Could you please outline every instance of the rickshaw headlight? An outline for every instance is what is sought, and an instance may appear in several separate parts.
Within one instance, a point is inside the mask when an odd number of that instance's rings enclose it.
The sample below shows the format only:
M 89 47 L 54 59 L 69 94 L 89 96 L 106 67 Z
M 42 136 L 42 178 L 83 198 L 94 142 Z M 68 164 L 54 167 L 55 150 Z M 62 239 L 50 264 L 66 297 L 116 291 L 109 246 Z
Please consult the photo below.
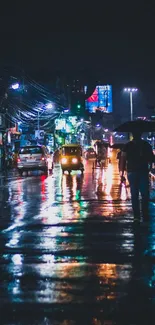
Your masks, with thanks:
M 62 158 L 61 162 L 62 164 L 66 164 L 67 162 L 67 158 Z
M 78 161 L 78 159 L 77 158 L 73 158 L 72 161 L 72 163 L 76 164 Z

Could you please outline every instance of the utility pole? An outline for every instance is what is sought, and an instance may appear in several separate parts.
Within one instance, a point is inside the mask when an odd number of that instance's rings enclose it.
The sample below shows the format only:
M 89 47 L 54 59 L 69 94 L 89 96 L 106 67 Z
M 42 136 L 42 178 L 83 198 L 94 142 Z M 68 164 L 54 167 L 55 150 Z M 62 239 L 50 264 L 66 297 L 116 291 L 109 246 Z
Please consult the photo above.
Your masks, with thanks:
M 40 112 L 38 110 L 38 132 L 40 129 Z
M 130 92 L 130 109 L 131 121 L 133 121 L 133 95 L 131 90 Z
M 130 97 L 130 118 L 132 122 L 133 120 L 133 93 L 137 92 L 139 90 L 136 88 L 125 88 L 124 91 L 129 93 Z

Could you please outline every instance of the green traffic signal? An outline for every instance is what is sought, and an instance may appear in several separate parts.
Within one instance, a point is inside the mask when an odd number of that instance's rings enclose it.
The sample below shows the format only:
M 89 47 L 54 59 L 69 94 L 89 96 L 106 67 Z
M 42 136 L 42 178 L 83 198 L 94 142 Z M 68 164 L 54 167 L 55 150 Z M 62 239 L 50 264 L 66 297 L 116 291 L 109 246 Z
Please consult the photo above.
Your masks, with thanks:
M 58 139 L 58 143 L 62 144 L 63 142 L 63 138 L 59 136 Z
M 81 107 L 80 103 L 79 105 L 78 103 L 77 108 L 80 109 Z

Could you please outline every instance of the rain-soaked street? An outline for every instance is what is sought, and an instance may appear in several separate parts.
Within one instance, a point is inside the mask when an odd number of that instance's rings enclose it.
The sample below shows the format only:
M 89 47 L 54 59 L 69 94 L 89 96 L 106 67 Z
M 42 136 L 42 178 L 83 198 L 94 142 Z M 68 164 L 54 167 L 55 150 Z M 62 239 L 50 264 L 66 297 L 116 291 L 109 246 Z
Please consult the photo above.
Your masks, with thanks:
M 7 180 L 1 177 L 0 181 L 0 214 L 1 218 L 0 255 L 0 325 L 5 324 L 13 325 L 24 324 L 55 324 L 68 325 L 81 324 L 107 325 L 118 324 L 155 324 L 155 213 L 154 206 L 155 202 L 154 181 L 151 179 L 151 191 L 150 210 L 151 216 L 150 225 L 135 225 L 132 212 L 129 188 L 121 185 L 117 167 L 116 154 L 114 151 L 112 162 L 105 170 L 97 169 L 92 172 L 92 161 L 85 161 L 85 172 L 83 176 L 77 172 L 62 175 L 60 165 L 55 165 L 53 173 L 47 177 L 36 173 L 27 176 L 19 177 L 16 172 L 8 174 Z

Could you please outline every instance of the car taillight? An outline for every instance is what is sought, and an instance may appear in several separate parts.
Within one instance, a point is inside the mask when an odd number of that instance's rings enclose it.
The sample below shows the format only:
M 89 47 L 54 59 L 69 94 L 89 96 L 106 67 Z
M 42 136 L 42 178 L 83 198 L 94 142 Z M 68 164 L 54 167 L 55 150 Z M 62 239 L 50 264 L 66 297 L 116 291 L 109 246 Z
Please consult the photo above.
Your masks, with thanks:
M 20 158 L 17 158 L 17 159 L 18 164 L 21 160 Z

